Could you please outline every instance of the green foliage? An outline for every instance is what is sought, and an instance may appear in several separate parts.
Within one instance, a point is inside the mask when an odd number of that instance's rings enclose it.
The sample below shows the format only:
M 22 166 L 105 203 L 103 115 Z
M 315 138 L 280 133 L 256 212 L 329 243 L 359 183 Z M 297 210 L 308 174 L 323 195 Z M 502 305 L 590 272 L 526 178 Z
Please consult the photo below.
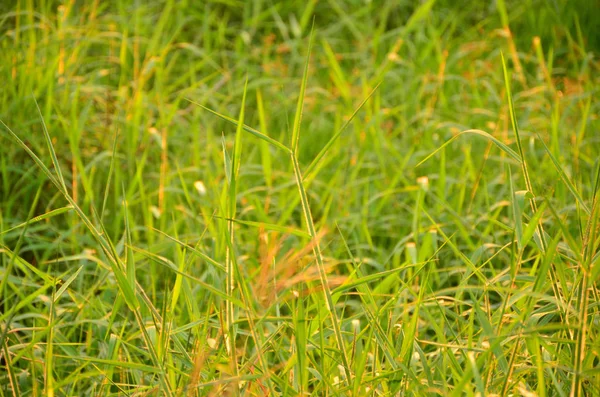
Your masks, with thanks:
M 0 144 L 0 396 L 158 395 L 181 396 L 236 395 L 495 395 L 582 396 L 600 394 L 599 281 L 600 273 L 600 124 L 598 9 L 589 1 L 322 1 L 68 1 L 18 0 L 0 4 Z

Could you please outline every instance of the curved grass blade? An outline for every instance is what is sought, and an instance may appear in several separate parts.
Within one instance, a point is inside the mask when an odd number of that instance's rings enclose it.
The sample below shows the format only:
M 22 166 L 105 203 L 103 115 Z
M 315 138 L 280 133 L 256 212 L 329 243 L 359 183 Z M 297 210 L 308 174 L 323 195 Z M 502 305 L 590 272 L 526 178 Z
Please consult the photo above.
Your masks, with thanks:
M 415 168 L 420 166 L 452 142 L 461 136 L 467 134 L 473 134 L 478 135 L 484 137 L 488 139 L 492 142 L 499 148 L 520 164 L 521 162 L 521 156 L 518 154 L 508 146 L 490 134 L 484 131 L 476 129 L 470 129 L 461 132 L 452 137 L 437 149 L 418 163 Z
M 258 138 L 263 140 L 287 153 L 292 152 L 289 148 L 272 138 L 253 128 L 242 123 L 242 129 L 250 133 Z M 238 121 L 215 111 L 188 98 L 184 98 L 189 102 L 200 107 L 205 110 L 230 123 L 236 126 L 238 125 Z
M 567 187 L 573 195 L 581 207 L 586 213 L 588 215 L 590 215 L 590 210 L 589 208 L 581 196 L 577 191 L 575 187 L 569 179 L 560 164 L 551 152 L 544 141 L 538 134 L 538 139 L 539 139 L 550 158 L 553 164 L 559 175 Z
M 53 210 L 52 210 L 44 214 L 34 217 L 27 221 L 19 224 L 10 228 L 6 230 L 0 231 L 0 235 L 8 233 L 15 230 L 32 224 L 40 221 L 45 220 L 69 211 L 73 209 L 74 206 L 69 205 Z
M 309 165 L 305 171 L 304 178 L 307 178 L 315 169 L 315 168 L 333 145 L 353 120 L 357 114 L 378 89 L 382 82 L 379 82 L 375 87 L 369 94 L 359 105 L 354 111 L 350 117 L 338 131 L 334 134 Z
M 67 189 L 64 178 L 62 174 L 56 154 L 52 146 L 52 141 L 40 108 L 34 95 L 33 99 L 39 114 L 41 121 L 45 138 L 48 145 L 49 150 L 55 170 L 58 176 L 58 180 L 61 184 L 66 193 Z
M 197 256 L 216 267 L 220 270 L 224 271 L 226 270 L 225 266 L 215 260 L 209 256 L 192 246 L 182 241 L 175 238 L 160 230 L 154 228 L 151 230 L 155 231 L 186 249 L 189 250 Z

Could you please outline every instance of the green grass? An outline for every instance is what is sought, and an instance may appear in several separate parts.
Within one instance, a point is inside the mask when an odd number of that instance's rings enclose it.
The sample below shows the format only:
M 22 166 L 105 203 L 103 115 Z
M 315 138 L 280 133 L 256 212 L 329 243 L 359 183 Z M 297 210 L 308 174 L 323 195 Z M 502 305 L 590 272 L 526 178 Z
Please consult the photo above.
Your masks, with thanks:
M 0 4 L 0 341 L 0 396 L 100 396 L 322 395 L 326 396 L 474 395 L 600 396 L 600 115 L 599 8 L 591 1 L 337 1 L 65 1 L 19 0 Z

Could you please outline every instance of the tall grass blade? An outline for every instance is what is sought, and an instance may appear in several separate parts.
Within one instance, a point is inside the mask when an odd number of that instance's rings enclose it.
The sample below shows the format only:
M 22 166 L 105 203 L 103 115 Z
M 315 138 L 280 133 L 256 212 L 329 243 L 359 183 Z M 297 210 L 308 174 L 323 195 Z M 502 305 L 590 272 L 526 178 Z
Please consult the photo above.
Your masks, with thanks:
M 505 86 L 508 102 L 511 122 L 516 138 L 516 142 L 518 150 L 518 154 L 521 160 L 520 163 L 527 190 L 532 194 L 532 198 L 529 201 L 532 209 L 534 213 L 537 212 L 537 206 L 535 200 L 535 195 L 528 171 L 527 162 L 526 162 L 522 145 L 520 133 L 514 107 L 510 86 L 510 81 L 506 64 L 502 53 L 502 63 L 504 75 Z M 547 244 L 546 245 L 545 237 L 542 225 L 539 223 L 538 228 L 539 234 L 544 251 Z
M 293 165 L 295 177 L 301 200 L 302 209 L 308 232 L 314 244 L 313 250 L 317 264 L 320 280 L 326 302 L 326 306 L 330 316 L 340 356 L 345 373 L 345 379 L 347 383 L 350 379 L 350 367 L 345 347 L 344 340 L 342 336 L 340 325 L 336 312 L 328 282 L 324 261 L 315 227 L 313 221 L 306 191 L 303 186 L 302 177 L 298 161 L 293 153 L 291 157 Z
M 308 52 L 306 56 L 306 62 L 305 60 L 304 70 L 301 82 L 300 92 L 298 97 L 295 116 L 293 126 L 291 142 L 291 149 L 293 153 L 297 153 L 300 134 L 300 127 L 302 119 L 305 94 L 308 77 L 309 65 L 313 41 L 314 29 L 314 21 L 313 26 L 311 30 L 309 41 Z

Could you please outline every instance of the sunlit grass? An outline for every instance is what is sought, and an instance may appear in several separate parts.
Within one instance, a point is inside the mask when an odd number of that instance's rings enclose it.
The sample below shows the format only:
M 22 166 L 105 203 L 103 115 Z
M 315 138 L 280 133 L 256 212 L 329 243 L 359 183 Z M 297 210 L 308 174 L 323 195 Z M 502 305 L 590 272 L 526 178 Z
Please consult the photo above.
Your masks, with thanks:
M 300 2 L 69 2 L 21 1 L 1 7 L 0 166 L 0 396 L 161 395 L 185 396 L 216 395 L 495 395 L 583 396 L 600 394 L 600 361 L 598 280 L 600 273 L 598 42 L 593 8 L 586 2 L 503 1 L 456 5 L 449 1 L 347 3 L 333 0 Z

